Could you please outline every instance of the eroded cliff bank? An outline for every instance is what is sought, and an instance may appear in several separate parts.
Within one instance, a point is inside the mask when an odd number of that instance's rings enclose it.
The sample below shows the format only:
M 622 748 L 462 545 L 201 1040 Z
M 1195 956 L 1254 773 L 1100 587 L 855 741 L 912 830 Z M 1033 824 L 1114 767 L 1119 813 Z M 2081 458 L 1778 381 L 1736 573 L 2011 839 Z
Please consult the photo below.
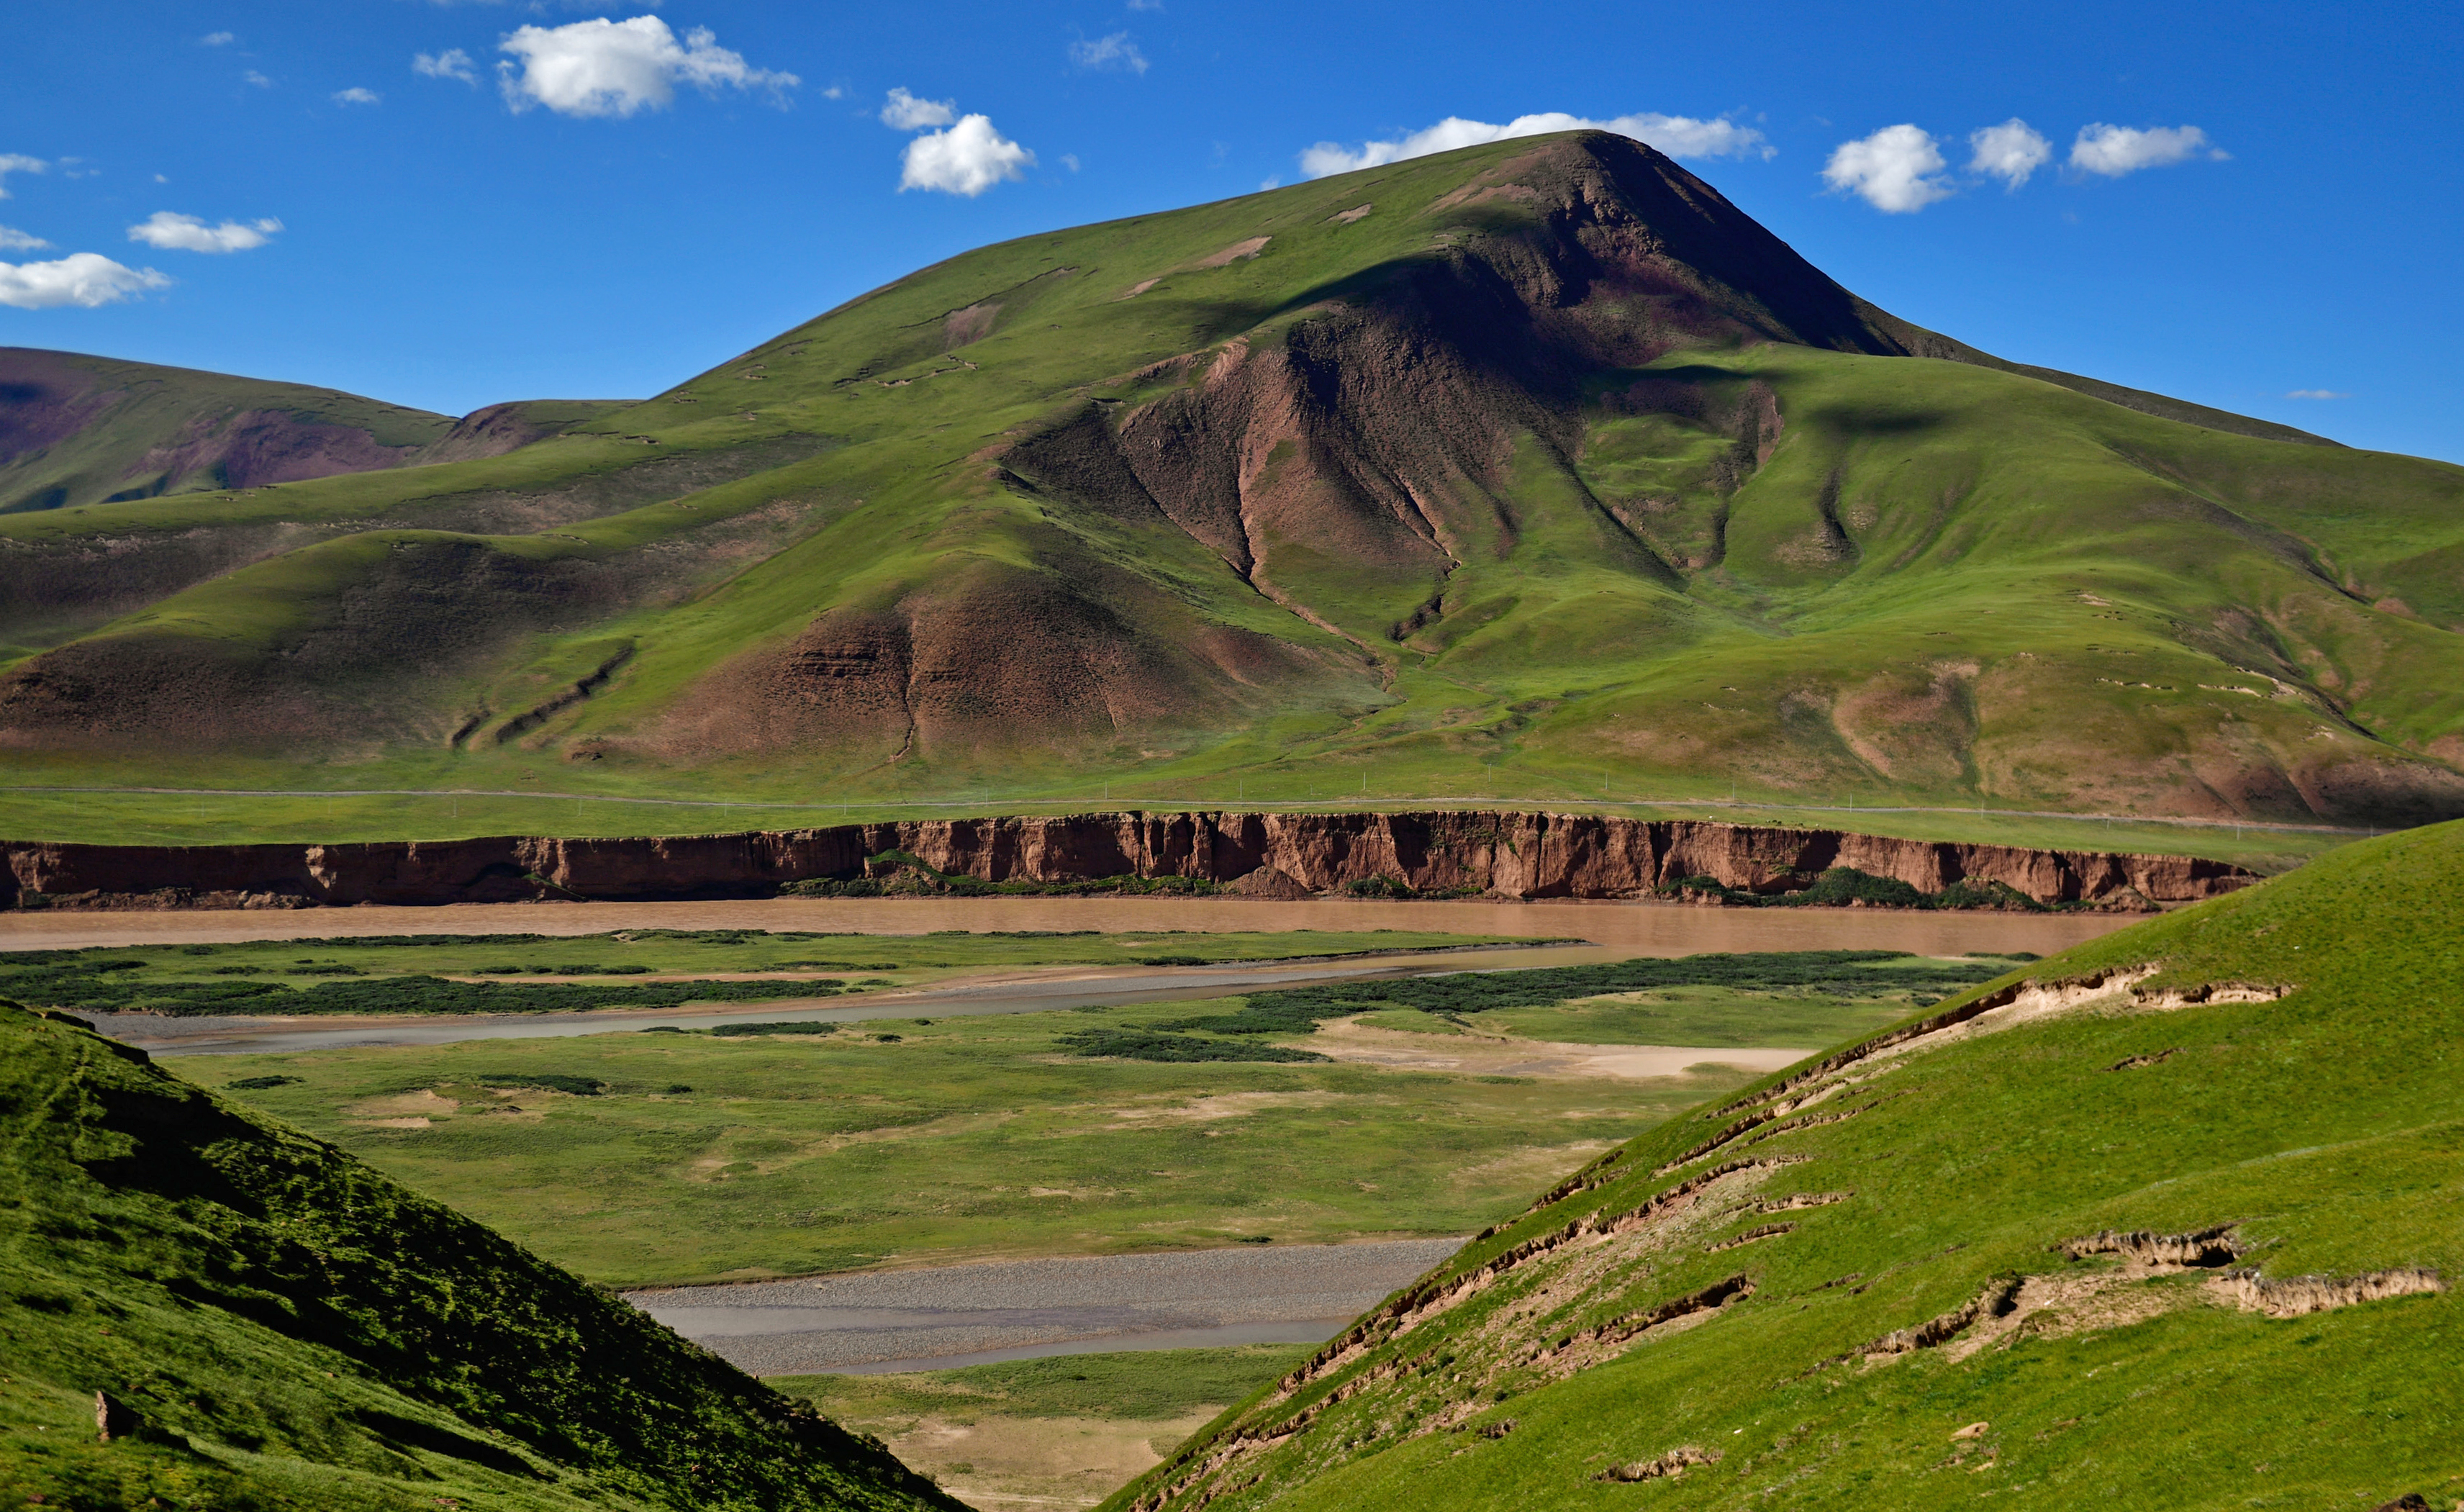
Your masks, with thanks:
M 1697 878 L 1762 896 L 1805 889 L 1837 866 L 1902 883 L 1929 897 L 1958 887 L 2008 888 L 2038 903 L 2145 908 L 2210 897 L 2258 880 L 2244 868 L 2198 858 L 1925 842 L 1825 830 L 1530 813 L 1278 814 L 1132 811 L 1060 817 L 920 821 L 800 830 L 632 839 L 499 838 L 320 845 L 135 846 L 5 842 L 7 902 L 18 908 L 251 908 L 573 900 L 655 900 L 769 896 L 794 885 L 861 878 L 907 856 L 938 873 L 988 883 L 1062 885 L 1111 878 L 1184 878 L 1238 895 L 1301 898 L 1378 881 L 1417 893 L 1606 900 L 1664 894 Z

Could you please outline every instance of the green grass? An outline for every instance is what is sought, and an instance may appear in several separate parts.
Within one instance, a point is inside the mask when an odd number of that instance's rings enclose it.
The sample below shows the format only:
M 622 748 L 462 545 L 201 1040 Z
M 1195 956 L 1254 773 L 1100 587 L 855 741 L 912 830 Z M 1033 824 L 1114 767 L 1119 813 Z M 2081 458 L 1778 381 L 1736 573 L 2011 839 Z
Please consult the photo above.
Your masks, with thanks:
M 1589 1215 L 1621 1216 L 1738 1159 L 1788 1162 L 1722 1178 L 1705 1199 L 1617 1229 L 1616 1238 L 1536 1254 L 1425 1323 L 1384 1333 L 1288 1401 L 1245 1403 L 1179 1452 L 1186 1464 L 1246 1431 L 1263 1446 L 1189 1479 L 1167 1469 L 1119 1493 L 1113 1506 L 1168 1487 L 1163 1505 L 1350 1507 L 1386 1502 L 1461 1507 L 1951 1506 L 1979 1500 L 2029 1507 L 2374 1506 L 2412 1492 L 2444 1505 L 2464 1473 L 2453 1364 L 2464 1340 L 2459 1293 L 2404 1296 L 2281 1320 L 2240 1310 L 2202 1289 L 2213 1270 L 2130 1280 L 2105 1256 L 2066 1259 L 2063 1242 L 2109 1230 L 2188 1234 L 2229 1223 L 2244 1267 L 2270 1281 L 2417 1268 L 2464 1277 L 2460 1029 L 2464 1029 L 2464 823 L 2355 844 L 2271 883 L 2107 935 L 2005 978 L 2056 982 L 2153 964 L 2148 993 L 2218 984 L 2289 990 L 2279 998 L 2133 1009 L 2117 999 L 1852 1065 L 1863 1080 L 1791 1122 L 1741 1127 L 1766 1094 L 1724 1095 L 1593 1163 L 1581 1183 L 1473 1243 L 1431 1278 L 1440 1285 Z M 1548 1370 L 1531 1351 L 1739 1275 L 1754 1288 L 1692 1328 L 1661 1327 Z M 1973 1323 L 1942 1345 L 1865 1362 L 1865 1349 L 2026 1281 L 2012 1332 Z M 1719 1460 L 1636 1487 L 1595 1478 L 1691 1446 Z M 1773 1220 L 1755 1202 L 1829 1193 L 1837 1201 L 1778 1212 L 1787 1232 L 1722 1248 Z M 1287 1438 L 1267 1430 L 1320 1402 L 1326 1408 Z
M 579 936 L 519 934 L 347 936 L 213 944 L 0 953 L 0 994 L 37 1006 L 87 1012 L 143 1011 L 171 1014 L 444 1014 L 571 1011 L 834 997 L 850 990 L 912 986 L 1004 967 L 1178 965 L 1411 953 L 1535 941 L 1411 931 L 1231 932 L 950 931 L 900 936 L 743 930 L 686 931 L 649 929 Z M 718 974 L 772 974 L 759 979 L 724 980 Z M 473 976 L 564 980 L 462 980 Z
M 1552 439 L 1507 416 L 1493 477 L 1431 479 L 1426 505 L 1458 553 L 1262 524 L 1277 603 L 1166 516 L 993 456 L 1069 424 L 1094 399 L 1177 404 L 1197 390 L 1159 361 L 1336 339 L 1331 298 L 1384 320 L 1393 290 L 1460 256 L 1508 266 L 1551 235 L 1519 201 L 1448 199 L 1480 174 L 1565 172 L 1572 145 L 1513 142 L 977 250 L 875 292 L 671 391 L 502 459 L 0 518 L 0 536 L 62 562 L 102 538 L 171 560 L 196 532 L 273 532 L 282 520 L 352 530 L 263 540 L 260 559 L 74 631 L 60 668 L 185 667 L 209 716 L 299 700 L 280 737 L 180 723 L 179 749 L 130 754 L 71 738 L 12 744 L 6 773 L 21 785 L 418 789 L 440 797 L 236 800 L 7 794 L 0 831 L 89 840 L 711 829 L 718 813 L 754 825 L 935 801 L 1001 809 L 1115 800 L 1593 804 L 1710 800 L 2409 822 L 2453 813 L 2464 788 L 2448 760 L 2464 732 L 2464 598 L 2454 586 L 2464 468 L 2204 428 L 1993 366 L 1770 344 L 1685 346 L 1643 367 L 1595 369 Z M 898 707 L 800 725 L 802 704 L 730 680 L 818 626 L 862 627 L 930 603 L 975 700 L 910 725 Z M 1950 813 L 1822 821 L 1920 835 L 2091 843 L 2101 825 Z M 2292 859 L 2333 839 L 2143 827 L 2111 833 L 2125 847 Z M 1077 650 L 1031 639 L 1053 617 L 1082 616 L 1127 723 L 1073 693 Z M 705 795 L 779 807 L 702 811 L 442 795 L 463 789 L 652 799 Z M 587 488 L 572 517 L 523 533 L 473 502 Z M 1776 406 L 1768 457 L 1738 466 L 1730 414 L 1755 392 Z M 989 299 L 1002 306 L 989 336 L 945 353 L 943 316 Z M 674 482 L 616 496 L 607 479 L 672 457 Z M 589 694 L 529 719 L 611 656 L 628 654 Z M 1200 270 L 1205 254 L 1265 233 L 1262 256 Z M 118 697 L 112 717 L 171 722 L 170 704 Z M 1258 654 L 1228 673 L 1191 648 L 1238 643 Z M 804 448 L 730 475 L 753 447 Z M 1617 395 L 1676 396 L 1648 415 Z M 376 621 L 354 605 L 421 604 Z
M 836 1420 L 870 1427 L 891 1419 L 935 1415 L 964 1423 L 986 1417 L 1047 1418 L 1087 1417 L 1155 1421 L 1178 1416 L 1196 1409 L 1236 1402 L 1316 1351 L 1316 1346 L 1257 1345 L 1227 1348 L 1071 1354 L 933 1371 L 875 1374 L 773 1377 L 767 1383 L 782 1393 L 806 1399 Z
M 825 1036 L 630 1034 L 185 1060 L 189 1074 L 245 1096 L 605 1284 L 626 1286 L 833 1271 L 897 1261 L 1206 1247 L 1264 1234 L 1283 1242 L 1467 1233 L 1517 1210 L 1529 1192 L 1739 1074 L 1725 1068 L 1652 1081 L 1574 1081 L 1378 1068 L 1352 1063 L 1091 1059 L 1080 1035 L 1115 1036 L 1114 1051 L 1160 1039 L 1208 1046 L 1276 1043 L 1263 1037 L 1154 1033 L 1156 1021 L 1227 1022 L 1240 1013 L 1240 1000 L 932 1020 L 877 1018 Z M 1873 1019 L 1876 997 L 1735 992 L 1697 1002 L 1686 1022 L 1717 1046 L 1823 1042 Z M 525 1090 L 549 1075 L 600 1085 L 588 1097 Z
M 814 1416 L 525 1250 L 323 1144 L 148 1065 L 140 1054 L 13 1006 L 0 1004 L 0 1473 L 15 1500 L 104 1512 L 165 1505 L 231 1509 L 431 1508 L 441 1501 L 526 1511 L 581 1508 L 894 1508 L 954 1505 L 879 1449 Z M 97 1442 L 96 1392 L 120 1404 L 121 1431 Z

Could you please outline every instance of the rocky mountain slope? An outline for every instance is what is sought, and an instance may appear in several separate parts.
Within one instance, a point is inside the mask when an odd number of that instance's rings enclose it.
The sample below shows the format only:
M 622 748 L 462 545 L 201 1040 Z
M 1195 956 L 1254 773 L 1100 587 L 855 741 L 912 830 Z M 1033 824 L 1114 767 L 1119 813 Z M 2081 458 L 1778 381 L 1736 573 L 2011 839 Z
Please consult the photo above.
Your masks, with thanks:
M 2448 824 L 2344 848 L 2292 874 L 2108 936 L 1953 998 L 1904 1025 L 1806 1062 L 1601 1156 L 1355 1324 L 1311 1361 L 1221 1418 L 1107 1505 L 1121 1512 L 1197 1508 L 1933 1506 L 2446 1506 L 2464 1486 L 2464 1411 L 2451 1386 L 2464 1326 L 2457 1142 L 2464 825 Z
M 160 1507 L 428 1509 L 457 1504 L 513 1509 L 918 1509 L 958 1506 L 886 1453 L 763 1387 L 613 1298 L 332 1149 L 147 1064 L 144 1056 L 63 1020 L 0 1002 L 0 1481 L 15 1503 L 98 1509 Z
M 654 400 L 496 459 L 0 519 L 20 656 L 0 674 L 0 737 L 22 771 L 266 772 L 344 758 L 405 785 L 506 784 L 539 761 L 585 762 L 591 783 L 879 798 L 991 782 L 1049 793 L 1120 775 L 1326 797 L 1373 768 L 1389 793 L 1725 790 L 1997 800 L 2015 805 L 2413 822 L 2464 811 L 2464 468 L 2342 449 L 2280 427 L 1986 356 L 1857 299 L 1691 174 L 1638 142 L 1580 132 L 1473 148 L 1189 209 L 1031 237 L 954 258 L 857 299 Z

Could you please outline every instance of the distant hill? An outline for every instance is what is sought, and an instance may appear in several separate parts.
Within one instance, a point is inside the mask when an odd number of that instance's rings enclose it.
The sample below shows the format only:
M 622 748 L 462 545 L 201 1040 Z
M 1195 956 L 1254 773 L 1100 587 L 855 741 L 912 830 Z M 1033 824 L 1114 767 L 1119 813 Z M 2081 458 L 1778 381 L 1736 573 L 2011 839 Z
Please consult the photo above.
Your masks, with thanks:
M 2464 823 L 2347 846 L 2289 875 L 2072 950 L 1697 1110 L 1599 1158 L 1353 1326 L 1306 1366 L 1224 1415 L 1106 1505 L 1120 1512 L 1254 1509 L 1837 1506 L 1916 1508 L 1994 1505 L 2446 1507 L 2464 1486 L 2464 1408 L 2453 1387 L 2464 1328 L 2464 1235 L 2455 1152 L 2464 1094 L 2452 1063 L 2464 1022 Z
M 1890 802 L 2409 823 L 2464 813 L 2464 468 L 2343 448 L 2282 427 L 1985 355 L 1857 298 L 1686 170 L 1636 142 L 1575 132 L 1471 148 L 1215 204 L 1025 238 L 956 257 L 869 294 L 667 393 L 498 458 L 0 517 L 0 735 L 20 770 L 210 782 L 241 761 L 266 785 L 310 785 L 339 756 L 377 785 L 513 787 L 543 760 L 628 790 L 878 798 L 988 790 L 1098 795 L 1106 781 L 1290 800 L 1376 788 L 1418 798 L 1744 792 Z
M 953 1509 L 959 1506 L 881 1449 L 790 1403 L 629 1306 L 322 1144 L 144 1063 L 144 1057 L 74 1026 L 0 1003 L 0 1479 L 17 1502 L 99 1509 L 156 1507 L 429 1509 L 451 1504 L 511 1509 Z
M 621 405 L 609 401 L 533 401 L 489 406 L 460 420 L 319 388 L 35 349 L 0 348 L 0 515 L 209 490 L 247 489 L 360 471 L 501 454 Z

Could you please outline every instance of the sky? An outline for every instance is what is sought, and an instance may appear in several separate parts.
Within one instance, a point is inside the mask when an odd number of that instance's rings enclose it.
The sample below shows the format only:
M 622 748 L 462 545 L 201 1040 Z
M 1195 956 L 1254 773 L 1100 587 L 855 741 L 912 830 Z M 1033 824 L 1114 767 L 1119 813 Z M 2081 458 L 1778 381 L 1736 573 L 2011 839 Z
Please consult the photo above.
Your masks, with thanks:
M 323 384 L 455 415 L 507 399 L 649 396 L 905 272 L 989 241 L 1227 197 L 1507 133 L 1594 122 L 1661 145 L 1850 289 L 1900 316 L 1995 353 L 2299 426 L 2356 446 L 2464 461 L 2463 277 L 2464 7 L 2372 5 L 1621 4 L 1614 7 L 1190 0 L 871 5 L 681 0 L 624 4 L 85 0 L 18 10 L 0 61 L 0 341 Z

